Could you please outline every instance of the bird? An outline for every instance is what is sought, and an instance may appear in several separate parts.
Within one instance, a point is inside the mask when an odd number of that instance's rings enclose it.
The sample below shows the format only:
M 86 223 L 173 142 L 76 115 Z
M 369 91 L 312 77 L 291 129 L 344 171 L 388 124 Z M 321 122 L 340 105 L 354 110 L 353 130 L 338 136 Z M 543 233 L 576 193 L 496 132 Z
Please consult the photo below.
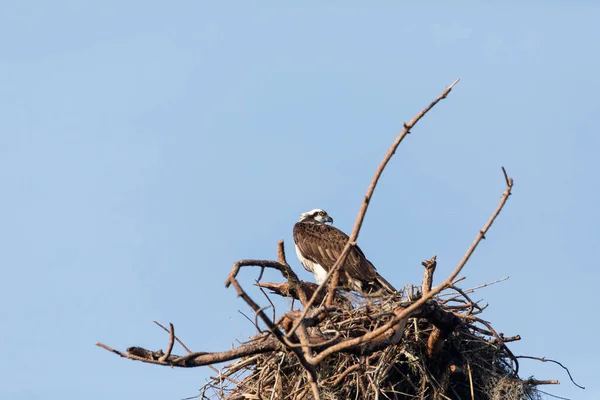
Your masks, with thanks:
M 293 226 L 293 236 L 297 256 L 306 270 L 313 273 L 318 284 L 322 283 L 342 252 L 349 239 L 348 235 L 332 225 L 333 220 L 324 209 L 313 209 L 300 215 L 300 220 Z M 380 275 L 358 246 L 353 246 L 340 270 L 338 284 L 344 288 L 363 293 L 370 293 L 383 292 L 396 293 L 395 288 Z

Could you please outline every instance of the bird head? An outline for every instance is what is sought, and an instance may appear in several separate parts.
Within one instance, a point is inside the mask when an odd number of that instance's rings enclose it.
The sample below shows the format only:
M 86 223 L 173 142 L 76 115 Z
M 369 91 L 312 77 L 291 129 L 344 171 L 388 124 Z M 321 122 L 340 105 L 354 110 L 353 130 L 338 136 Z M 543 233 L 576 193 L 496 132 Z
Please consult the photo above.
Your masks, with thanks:
M 327 212 L 321 209 L 313 209 L 300 215 L 300 221 L 311 222 L 324 223 L 322 224 L 329 223 L 333 223 L 333 219 L 327 214 Z

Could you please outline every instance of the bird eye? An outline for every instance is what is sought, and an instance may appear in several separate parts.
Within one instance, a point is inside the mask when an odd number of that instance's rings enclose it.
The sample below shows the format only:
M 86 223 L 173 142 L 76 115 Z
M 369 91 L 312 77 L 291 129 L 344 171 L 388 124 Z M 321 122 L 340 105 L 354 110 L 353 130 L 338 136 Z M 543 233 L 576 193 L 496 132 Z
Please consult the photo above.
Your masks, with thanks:
M 317 213 L 321 216 L 324 216 L 325 214 L 325 212 L 323 211 L 319 211 L 319 213 Z

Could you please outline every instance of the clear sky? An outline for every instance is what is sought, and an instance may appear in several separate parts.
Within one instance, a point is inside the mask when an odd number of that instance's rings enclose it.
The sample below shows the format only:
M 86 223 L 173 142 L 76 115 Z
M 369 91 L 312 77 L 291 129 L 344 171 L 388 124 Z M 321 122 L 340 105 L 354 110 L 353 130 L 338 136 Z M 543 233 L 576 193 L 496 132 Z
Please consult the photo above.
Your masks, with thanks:
M 499 201 L 504 186 L 501 165 L 515 178 L 514 196 L 464 271 L 466 288 L 510 275 L 509 281 L 482 290 L 474 297 L 491 303 L 484 315 L 502 333 L 524 337 L 512 346 L 514 353 L 547 357 L 563 362 L 587 391 L 579 391 L 558 366 L 522 361 L 522 376 L 561 380 L 562 385 L 542 389 L 574 399 L 600 399 L 597 375 L 599 352 L 593 341 L 599 328 L 597 255 L 600 239 L 599 187 L 600 7 L 592 2 L 505 2 L 501 8 L 473 2 L 427 2 L 427 7 L 383 2 L 368 7 L 354 2 L 282 2 L 22 1 L 0 4 L 0 222 L 1 308 L 0 399 L 178 399 L 194 395 L 212 372 L 207 368 L 188 370 L 164 368 L 121 359 L 93 345 L 98 340 L 121 350 L 133 345 L 165 349 L 169 337 L 151 322 L 175 323 L 177 334 L 196 352 L 225 349 L 255 332 L 240 312 L 249 308 L 222 284 L 234 261 L 241 258 L 275 258 L 276 241 L 284 238 L 290 262 L 303 279 L 311 279 L 294 256 L 291 231 L 300 213 L 316 207 L 327 209 L 339 228 L 350 232 L 371 175 L 402 126 L 459 76 L 462 80 L 447 100 L 437 106 L 402 144 L 377 189 L 358 242 L 382 274 L 397 287 L 421 281 L 420 261 L 438 254 L 438 283 L 451 271 Z M 256 275 L 246 271 L 241 281 L 249 287 Z

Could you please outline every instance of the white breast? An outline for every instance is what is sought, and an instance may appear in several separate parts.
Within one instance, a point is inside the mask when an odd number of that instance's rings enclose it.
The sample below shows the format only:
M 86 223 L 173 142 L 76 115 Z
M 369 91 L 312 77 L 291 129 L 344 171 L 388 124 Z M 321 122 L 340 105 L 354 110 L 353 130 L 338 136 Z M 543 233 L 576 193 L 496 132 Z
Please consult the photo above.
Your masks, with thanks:
M 297 256 L 306 270 L 313 273 L 318 284 L 321 284 L 325 280 L 327 275 L 327 271 L 320 265 L 309 260 L 304 257 L 296 244 L 295 248 Z

